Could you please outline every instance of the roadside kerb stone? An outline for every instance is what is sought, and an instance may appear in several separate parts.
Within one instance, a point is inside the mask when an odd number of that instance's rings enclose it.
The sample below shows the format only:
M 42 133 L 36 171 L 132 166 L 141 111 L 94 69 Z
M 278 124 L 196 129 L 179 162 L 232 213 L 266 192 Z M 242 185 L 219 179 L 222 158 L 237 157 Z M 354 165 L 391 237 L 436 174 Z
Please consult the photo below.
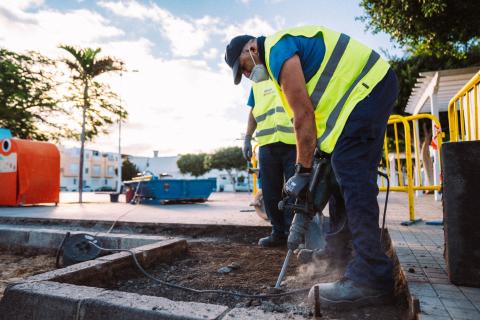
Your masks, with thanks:
M 51 271 L 41 274 L 26 278 L 25 281 L 57 281 L 77 284 L 85 281 L 93 277 L 110 277 L 115 271 L 124 269 L 128 267 L 134 268 L 134 264 L 131 255 L 127 252 L 122 252 L 105 256 L 89 261 L 72 265 L 64 268 Z M 146 268 L 154 262 L 161 261 L 170 261 L 176 256 L 186 251 L 187 247 L 187 241 L 173 239 L 159 242 L 132 249 L 140 263 Z
M 193 302 L 188 302 L 174 301 L 164 298 L 117 291 L 106 291 L 93 298 L 84 300 L 79 309 L 79 319 L 100 320 L 114 319 L 119 320 L 128 320 L 132 319 L 145 320 L 169 319 L 188 320 L 193 320 L 200 319 L 204 320 L 211 319 L 217 319 L 229 309 L 225 306 L 208 304 Z
M 171 239 L 130 249 L 134 253 L 138 260 L 144 268 L 147 268 L 155 262 L 170 262 L 177 256 L 187 250 L 188 245 L 186 240 Z M 134 263 L 130 253 L 126 252 L 121 252 L 96 258 L 96 260 L 111 264 L 115 264 L 107 266 L 113 271 L 124 269 L 129 266 L 134 267 Z
M 43 252 L 55 253 L 65 236 L 67 231 L 56 229 L 39 229 L 10 226 L 7 227 L 3 226 L 0 229 L 0 248 L 16 251 L 28 249 L 34 249 Z M 96 233 L 84 231 L 70 231 L 71 235 L 86 233 L 92 234 L 99 239 L 103 247 L 110 248 L 122 248 L 129 249 L 168 239 L 173 237 L 138 235 L 104 233 Z
M 1 229 L 0 232 L 0 248 L 2 248 L 8 250 L 16 249 L 18 246 L 22 246 L 24 244 L 28 242 L 29 234 L 27 231 L 23 230 L 19 230 Z
M 232 319 L 239 320 L 253 320 L 251 319 L 260 320 L 281 320 L 285 319 L 294 320 L 306 319 L 305 317 L 298 315 L 290 314 L 274 313 L 266 312 L 260 309 L 235 308 L 231 310 L 220 319 L 224 320 L 228 320 Z
M 46 281 L 47 282 L 29 282 L 15 285 L 7 289 L 2 300 L 0 302 L 0 320 L 39 320 L 44 319 L 53 320 L 76 319 L 78 306 L 82 300 L 95 297 L 105 290 L 98 288 L 72 285 Z
M 0 301 L 0 320 L 61 320 L 66 319 L 87 320 L 105 320 L 109 319 L 126 320 L 134 319 L 139 320 L 169 319 L 188 320 L 200 320 L 217 319 L 229 309 L 225 306 L 215 305 L 192 302 L 179 302 L 159 297 L 147 296 L 131 293 L 105 290 L 98 288 L 46 281 L 39 282 L 31 282 L 15 285 L 7 290 L 4 299 Z

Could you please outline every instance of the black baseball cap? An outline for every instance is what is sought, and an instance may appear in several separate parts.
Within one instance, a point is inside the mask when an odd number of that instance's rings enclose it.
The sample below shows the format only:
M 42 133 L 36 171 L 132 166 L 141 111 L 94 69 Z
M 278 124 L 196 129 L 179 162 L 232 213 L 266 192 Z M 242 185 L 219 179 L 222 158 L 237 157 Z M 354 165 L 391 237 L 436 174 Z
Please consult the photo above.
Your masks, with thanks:
M 225 59 L 226 63 L 231 67 L 233 72 L 234 84 L 237 85 L 240 83 L 242 74 L 239 68 L 239 58 L 243 48 L 247 42 L 255 37 L 248 35 L 241 35 L 232 39 L 230 43 L 226 46 Z

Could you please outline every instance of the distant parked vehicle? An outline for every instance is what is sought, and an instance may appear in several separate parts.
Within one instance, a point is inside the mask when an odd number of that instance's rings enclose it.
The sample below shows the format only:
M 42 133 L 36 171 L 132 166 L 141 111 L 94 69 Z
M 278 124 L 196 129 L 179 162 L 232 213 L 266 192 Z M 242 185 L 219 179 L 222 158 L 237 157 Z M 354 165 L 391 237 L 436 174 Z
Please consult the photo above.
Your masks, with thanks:
M 94 191 L 116 191 L 115 189 L 109 186 L 103 186 L 98 188 Z
M 60 186 L 60 190 L 61 192 L 64 191 L 69 191 L 67 187 L 65 186 Z
M 84 191 L 82 192 L 92 192 L 93 190 L 90 186 L 86 185 L 88 186 L 83 186 L 82 190 Z

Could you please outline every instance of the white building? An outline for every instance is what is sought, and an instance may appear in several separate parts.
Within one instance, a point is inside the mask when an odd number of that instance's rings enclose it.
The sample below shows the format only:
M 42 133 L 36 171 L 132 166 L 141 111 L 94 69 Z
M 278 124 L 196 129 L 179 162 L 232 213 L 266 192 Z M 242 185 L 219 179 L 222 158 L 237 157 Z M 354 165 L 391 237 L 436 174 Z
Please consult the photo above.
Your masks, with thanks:
M 116 190 L 118 181 L 117 171 L 118 173 L 118 161 L 119 157 L 118 153 L 102 152 L 96 150 L 84 149 L 84 162 L 83 185 L 85 191 L 96 190 Z M 78 191 L 79 179 L 79 170 L 80 148 L 66 148 L 59 146 L 61 156 L 60 173 L 60 185 L 63 190 L 70 191 Z

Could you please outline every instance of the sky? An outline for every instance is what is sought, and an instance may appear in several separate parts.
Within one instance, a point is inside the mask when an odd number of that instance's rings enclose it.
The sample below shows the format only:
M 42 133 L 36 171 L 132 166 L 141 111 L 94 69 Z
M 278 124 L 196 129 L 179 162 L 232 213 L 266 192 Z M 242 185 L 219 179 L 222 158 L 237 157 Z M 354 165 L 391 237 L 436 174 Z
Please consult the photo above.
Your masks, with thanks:
M 152 156 L 155 149 L 163 156 L 212 151 L 222 147 L 241 145 L 241 137 L 245 130 L 249 109 L 246 104 L 250 88 L 248 80 L 244 79 L 239 87 L 233 84 L 231 71 L 224 61 L 224 50 L 230 39 L 238 34 L 268 35 L 285 28 L 301 25 L 322 25 L 334 30 L 345 33 L 378 51 L 396 55 L 403 55 L 386 34 L 366 31 L 365 24 L 355 19 L 364 14 L 357 0 L 224 0 L 179 0 L 175 1 L 107 0 L 0 0 L 0 47 L 16 51 L 34 50 L 53 58 L 66 58 L 69 54 L 57 47 L 61 44 L 102 49 L 100 56 L 109 55 L 124 60 L 128 72 L 104 76 L 99 80 L 107 82 L 121 98 L 122 103 L 129 113 L 129 118 L 122 124 L 121 143 L 122 153 L 141 156 Z M 110 134 L 97 137 L 93 142 L 88 142 L 85 147 L 105 152 L 118 150 L 118 125 L 110 127 Z M 64 146 L 78 146 L 79 142 L 63 141 Z

